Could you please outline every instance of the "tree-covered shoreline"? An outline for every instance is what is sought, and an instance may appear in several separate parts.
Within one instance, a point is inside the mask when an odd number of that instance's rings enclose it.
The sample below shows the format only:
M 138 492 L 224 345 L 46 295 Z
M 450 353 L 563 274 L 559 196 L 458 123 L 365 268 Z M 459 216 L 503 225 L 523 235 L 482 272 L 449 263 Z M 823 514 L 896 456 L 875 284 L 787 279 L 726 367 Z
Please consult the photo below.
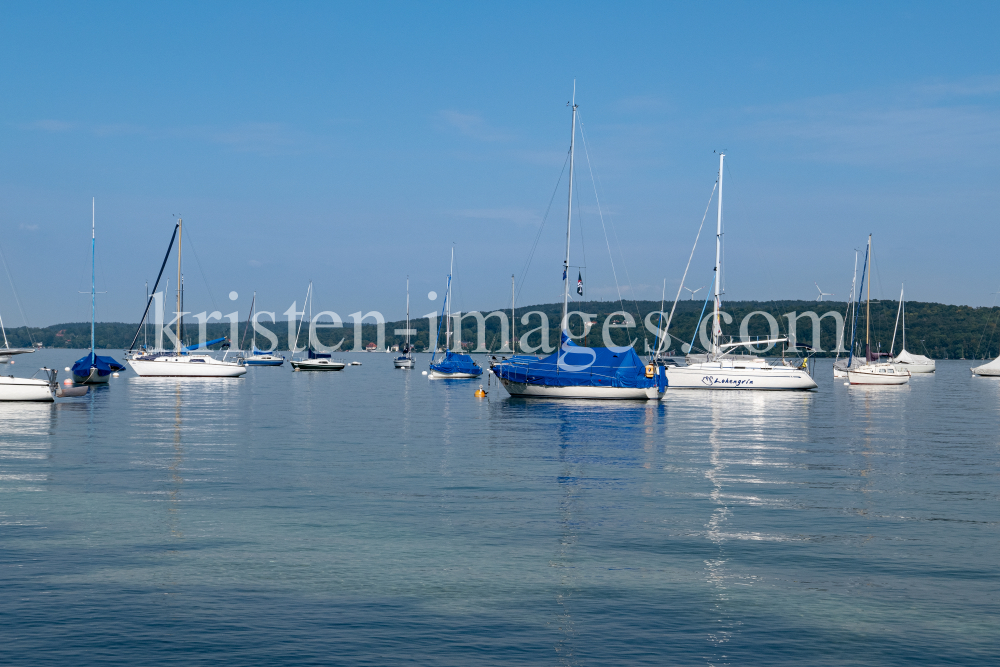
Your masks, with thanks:
M 993 358 L 1000 354 L 1000 309 L 917 302 L 906 302 L 906 349 L 938 359 L 955 358 Z M 752 312 L 746 327 L 748 336 L 765 338 L 773 333 L 764 313 L 771 315 L 781 337 L 789 334 L 789 314 L 796 314 L 796 341 L 812 345 L 813 319 L 803 313 L 812 312 L 819 318 L 821 356 L 833 356 L 837 342 L 835 313 L 844 316 L 845 302 L 788 301 L 724 301 L 722 309 L 733 321 L 723 325 L 724 337 L 740 337 L 740 325 Z M 610 316 L 614 324 L 627 320 L 620 312 L 627 312 L 636 325 L 628 328 L 609 327 L 608 334 L 613 345 L 626 345 L 633 341 L 640 355 L 655 347 L 655 335 L 646 328 L 647 315 L 655 328 L 659 323 L 660 302 L 649 301 L 627 302 L 590 301 L 571 303 L 571 311 L 586 313 L 586 317 L 572 316 L 569 327 L 575 336 L 582 336 L 584 319 L 596 323 L 579 343 L 598 348 L 604 345 L 603 326 Z M 27 346 L 40 343 L 45 347 L 82 348 L 90 347 L 90 322 L 61 324 L 36 328 L 9 328 L 6 332 L 10 346 Z M 524 342 L 532 349 L 542 344 L 543 318 L 548 320 L 548 348 L 558 346 L 561 303 L 551 303 L 516 308 L 516 338 L 532 331 Z M 503 318 L 482 310 L 480 314 L 486 318 L 481 337 L 476 315 L 464 315 L 459 339 L 468 350 L 478 349 L 481 341 L 490 352 L 501 348 L 501 319 L 510 320 L 510 308 L 502 312 Z M 705 301 L 680 301 L 670 327 L 671 341 L 668 349 L 677 354 L 693 339 L 696 352 L 703 346 L 695 331 Z M 874 348 L 890 351 L 898 302 L 872 302 L 871 335 Z M 138 324 L 96 323 L 96 347 L 103 349 L 124 349 L 131 342 Z M 317 329 L 318 342 L 332 346 L 343 339 L 340 349 L 349 352 L 355 345 L 354 324 L 349 319 L 340 329 L 324 328 Z M 431 337 L 428 318 L 410 320 L 411 328 L 417 331 L 410 339 L 416 350 L 427 350 Z M 276 337 L 278 350 L 288 350 L 288 322 L 260 323 Z M 384 345 L 400 345 L 405 337 L 394 332 L 405 328 L 405 321 L 389 321 L 384 325 Z M 361 348 L 377 341 L 377 328 L 370 317 L 361 327 Z M 205 327 L 208 339 L 230 335 L 230 323 L 211 322 Z M 186 324 L 183 337 L 186 344 L 197 342 L 198 324 L 192 320 Z M 865 331 L 863 304 L 855 338 L 863 346 Z M 850 345 L 851 321 L 845 324 L 846 347 Z M 896 331 L 895 352 L 902 346 L 902 331 Z M 154 327 L 148 326 L 148 343 L 155 344 Z M 306 325 L 297 341 L 300 347 L 306 343 Z M 266 349 L 271 344 L 258 334 L 258 345 Z M 239 337 L 244 335 L 245 322 L 239 322 Z M 704 317 L 711 317 L 711 307 L 709 303 Z M 768 353 L 781 354 L 780 345 Z M 144 333 L 140 332 L 138 345 L 144 342 Z M 669 313 L 670 303 L 662 309 Z M 526 315 L 529 324 L 521 324 Z

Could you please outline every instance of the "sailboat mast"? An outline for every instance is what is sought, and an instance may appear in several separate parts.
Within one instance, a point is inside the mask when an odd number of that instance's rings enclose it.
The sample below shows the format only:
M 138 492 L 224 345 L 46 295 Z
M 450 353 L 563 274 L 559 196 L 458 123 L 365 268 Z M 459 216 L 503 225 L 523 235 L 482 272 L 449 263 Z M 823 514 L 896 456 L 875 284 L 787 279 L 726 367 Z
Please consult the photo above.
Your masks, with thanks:
M 178 219 L 178 264 L 177 313 L 176 336 L 177 337 L 176 352 L 180 353 L 181 349 L 181 345 L 182 295 L 181 261 L 182 257 L 182 219 Z
M 901 301 L 902 323 L 902 350 L 905 351 L 905 303 L 903 299 L 903 289 L 901 289 L 901 295 L 900 299 Z
M 512 273 L 512 298 L 511 321 L 511 350 L 512 354 L 516 354 L 516 333 L 515 326 L 516 328 L 515 317 L 515 277 Z
M 721 336 L 720 313 L 721 275 L 720 267 L 721 261 L 721 245 L 722 205 L 723 168 L 725 153 L 720 153 L 718 213 L 717 222 L 716 252 L 714 294 L 712 354 L 718 354 L 719 344 L 719 337 Z
M 93 357 L 95 353 L 95 330 L 96 308 L 96 280 L 95 257 L 95 224 L 96 198 L 92 198 L 92 315 L 91 338 L 91 362 L 94 362 Z
M 409 309 L 409 281 L 407 276 L 407 288 L 406 311 L 406 354 L 409 355 L 410 341 Z
M 572 112 L 569 179 L 566 242 L 566 253 L 564 263 L 564 303 L 561 328 L 568 330 L 568 305 L 569 283 L 568 271 L 570 256 L 571 224 L 574 171 L 575 125 L 577 110 L 575 102 L 575 81 L 574 79 L 572 103 Z
M 896 322 L 894 326 L 894 331 L 890 351 L 890 358 L 894 352 L 894 348 L 895 336 L 899 326 L 900 318 L 902 314 L 903 300 L 903 287 L 901 287 L 901 291 L 899 303 L 897 311 L 897 317 Z
M 866 305 L 866 361 L 871 363 L 870 354 L 870 279 L 871 261 L 868 266 Z M 870 233 L 868 244 L 868 254 L 870 257 L 871 241 L 871 235 Z
M 454 246 L 451 251 L 451 258 L 446 295 L 446 305 L 447 309 L 446 326 L 446 337 L 445 348 L 446 354 L 451 346 L 450 341 L 451 331 L 450 327 L 451 323 L 451 287 L 453 272 Z

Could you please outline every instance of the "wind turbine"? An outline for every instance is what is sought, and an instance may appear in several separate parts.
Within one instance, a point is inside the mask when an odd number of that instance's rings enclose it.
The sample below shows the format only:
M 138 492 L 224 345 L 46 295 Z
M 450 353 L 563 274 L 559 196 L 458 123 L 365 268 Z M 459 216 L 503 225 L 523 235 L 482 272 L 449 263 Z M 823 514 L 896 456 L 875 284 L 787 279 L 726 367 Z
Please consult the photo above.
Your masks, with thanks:
M 820 288 L 816 282 L 814 282 L 814 286 L 815 284 L 819 293 L 819 294 L 817 298 L 817 301 L 824 301 L 823 297 L 826 296 L 831 296 L 835 295 L 831 293 L 826 293 L 822 292 L 822 289 Z
M 706 286 L 702 286 L 694 290 L 689 289 L 691 288 L 684 287 L 685 290 L 689 291 L 691 295 L 690 298 L 692 301 L 694 298 L 694 296 L 697 292 L 702 290 Z

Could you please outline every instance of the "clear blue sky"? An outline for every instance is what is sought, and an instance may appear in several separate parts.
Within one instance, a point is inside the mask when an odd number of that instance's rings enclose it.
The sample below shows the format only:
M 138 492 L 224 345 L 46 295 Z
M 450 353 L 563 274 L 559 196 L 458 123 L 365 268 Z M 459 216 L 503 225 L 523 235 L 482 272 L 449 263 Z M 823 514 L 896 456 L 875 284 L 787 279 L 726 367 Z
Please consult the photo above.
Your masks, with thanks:
M 855 248 L 875 233 L 875 295 L 893 299 L 905 279 L 909 299 L 989 305 L 1000 281 L 998 211 L 1000 9 L 993 3 L 505 3 L 488 8 L 484 3 L 180 3 L 8 4 L 0 28 L 0 240 L 32 325 L 89 319 L 89 245 L 91 196 L 97 201 L 99 320 L 136 321 L 178 212 L 194 244 L 184 246 L 188 308 L 233 311 L 227 293 L 237 290 L 243 314 L 255 289 L 261 308 L 282 311 L 315 280 L 316 306 L 346 314 L 361 309 L 402 316 L 406 275 L 410 276 L 416 316 L 441 306 L 426 295 L 443 289 L 451 243 L 457 250 L 457 309 L 501 307 L 508 303 L 510 274 L 520 273 L 562 167 L 569 137 L 569 100 L 573 78 L 620 282 L 641 298 L 659 298 L 663 278 L 675 291 L 716 175 L 716 149 L 726 149 L 726 299 L 815 298 L 814 281 L 841 300 L 849 288 Z M 582 144 L 576 162 L 583 227 L 575 231 L 573 264 L 586 264 L 587 296 L 613 299 L 616 290 Z M 564 178 L 520 293 L 519 304 L 558 300 L 566 204 Z M 712 279 L 712 213 L 688 284 L 696 288 Z M 22 324 L 5 277 L 0 275 L 0 312 L 10 325 Z

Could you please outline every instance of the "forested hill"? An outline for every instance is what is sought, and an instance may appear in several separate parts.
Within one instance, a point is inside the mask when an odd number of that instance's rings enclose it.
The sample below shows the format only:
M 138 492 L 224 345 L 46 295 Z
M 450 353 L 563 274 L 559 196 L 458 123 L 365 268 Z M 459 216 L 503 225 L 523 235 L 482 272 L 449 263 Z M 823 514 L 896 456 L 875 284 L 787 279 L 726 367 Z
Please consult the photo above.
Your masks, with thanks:
M 936 358 L 995 358 L 1000 352 L 1000 334 L 997 330 L 1000 308 L 978 308 L 933 303 L 907 302 L 906 307 L 906 349 Z M 788 301 L 724 301 L 722 310 L 732 317 L 723 327 L 724 336 L 740 337 L 740 326 L 751 313 L 757 312 L 745 323 L 748 336 L 767 338 L 771 327 L 761 312 L 772 316 L 780 336 L 789 334 L 789 314 L 796 313 L 796 341 L 813 345 L 813 319 L 803 313 L 812 312 L 819 317 L 819 346 L 830 356 L 837 343 L 836 318 L 828 313 L 845 314 L 844 302 Z M 624 302 L 589 301 L 571 303 L 571 310 L 587 314 L 587 320 L 595 323 L 584 341 L 587 346 L 602 347 L 604 325 L 621 323 L 626 319 L 618 311 L 626 310 L 636 323 L 636 328 L 608 327 L 611 342 L 622 346 L 634 340 L 640 354 L 655 345 L 655 334 L 646 327 L 647 315 L 654 330 L 659 323 L 660 302 Z M 6 330 L 10 346 L 25 346 L 40 342 L 46 347 L 87 348 L 90 344 L 90 323 L 66 323 L 43 328 L 18 328 Z M 558 345 L 561 304 L 555 303 L 516 308 L 516 333 L 520 348 L 531 349 L 543 344 L 541 331 L 547 318 L 549 348 Z M 670 328 L 672 352 L 681 353 L 682 344 L 693 342 L 696 350 L 703 346 L 694 331 L 705 302 L 700 300 L 680 302 Z M 501 321 L 509 321 L 510 309 L 505 310 L 504 317 L 488 316 L 481 336 L 475 315 L 464 316 L 459 339 L 467 349 L 479 348 L 481 342 L 489 351 L 501 348 Z M 871 340 L 884 351 L 889 351 L 896 317 L 897 302 L 872 302 Z M 103 349 L 124 349 L 132 340 L 137 324 L 97 323 L 96 346 Z M 317 333 L 319 342 L 332 346 L 343 339 L 340 350 L 353 350 L 356 332 L 349 317 L 341 329 L 322 328 Z M 411 339 L 418 351 L 429 347 L 429 319 L 410 320 L 417 333 Z M 260 323 L 277 339 L 277 349 L 288 349 L 288 321 Z M 404 336 L 395 334 L 406 322 L 394 321 L 385 324 L 384 346 L 401 343 Z M 370 317 L 361 328 L 361 347 L 376 341 L 377 328 Z M 230 334 L 229 322 L 208 324 L 207 337 L 214 338 Z M 186 344 L 198 340 L 198 324 L 192 320 L 186 324 L 183 336 Z M 856 338 L 863 346 L 865 334 L 864 309 L 862 305 Z M 571 329 L 575 335 L 582 335 L 583 317 L 572 316 Z M 272 345 L 258 333 L 257 345 L 266 349 Z M 846 322 L 846 348 L 850 345 L 851 323 Z M 156 342 L 152 325 L 147 328 L 150 345 Z M 900 348 L 902 331 L 896 333 L 896 352 Z M 305 329 L 299 339 L 300 347 L 306 343 Z M 239 336 L 243 335 L 245 323 L 239 323 Z M 711 304 L 707 304 L 706 317 L 711 314 Z M 669 302 L 663 310 L 670 312 Z M 140 332 L 139 343 L 145 338 Z

